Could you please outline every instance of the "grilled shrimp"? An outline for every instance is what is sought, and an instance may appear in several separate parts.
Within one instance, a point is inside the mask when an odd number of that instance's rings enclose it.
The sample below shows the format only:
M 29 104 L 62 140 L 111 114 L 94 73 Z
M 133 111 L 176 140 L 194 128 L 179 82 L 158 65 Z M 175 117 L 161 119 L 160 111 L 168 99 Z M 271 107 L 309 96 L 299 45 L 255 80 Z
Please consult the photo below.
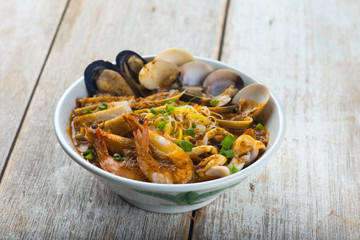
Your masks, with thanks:
M 101 168 L 106 171 L 114 174 L 119 176 L 142 181 L 149 181 L 144 174 L 143 174 L 134 158 L 127 158 L 126 155 L 124 160 L 120 161 L 115 160 L 109 153 L 106 143 L 107 142 L 116 140 L 110 135 L 102 131 L 98 127 L 95 131 L 86 127 L 86 133 L 85 137 L 94 147 L 98 157 Z M 124 139 L 124 144 L 128 144 Z
M 192 180 L 195 174 L 195 169 L 193 163 L 190 158 L 182 149 L 172 142 L 163 137 L 154 131 L 150 130 L 146 121 L 143 126 L 137 121 L 133 115 L 126 115 L 125 117 L 127 122 L 137 131 L 134 131 L 135 144 L 137 153 L 137 160 L 140 167 L 143 172 L 151 182 L 171 184 L 171 183 L 180 184 L 186 183 Z
M 252 137 L 246 134 L 241 134 L 243 135 L 239 136 L 233 144 L 231 148 L 235 154 L 231 161 L 227 166 L 230 168 L 234 165 L 237 169 L 241 169 L 244 165 L 247 165 L 253 162 L 256 158 L 261 150 L 265 150 L 266 146 L 260 141 L 256 140 Z

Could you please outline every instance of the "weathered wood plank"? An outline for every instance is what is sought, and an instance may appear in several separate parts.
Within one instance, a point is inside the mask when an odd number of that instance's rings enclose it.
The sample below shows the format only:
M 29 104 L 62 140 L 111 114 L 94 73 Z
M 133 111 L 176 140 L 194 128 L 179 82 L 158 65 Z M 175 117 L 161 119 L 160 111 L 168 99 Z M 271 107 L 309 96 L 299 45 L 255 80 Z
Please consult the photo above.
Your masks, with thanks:
M 356 1 L 336 1 L 271 1 L 265 2 L 231 1 L 226 29 L 222 60 L 240 68 L 262 79 L 280 99 L 284 106 L 287 119 L 287 129 L 286 138 L 280 151 L 266 167 L 220 198 L 213 204 L 197 212 L 193 236 L 197 239 L 222 239 L 360 239 L 360 178 L 358 172 L 360 168 L 360 149 L 357 144 L 360 134 L 360 87 L 359 83 L 360 67 L 360 24 L 359 19 L 360 3 Z
M 32 239 L 53 238 L 69 238 L 96 239 L 100 238 L 137 239 L 187 239 L 191 217 L 191 213 L 169 215 L 150 213 L 132 207 L 115 194 L 109 191 L 92 176 L 75 163 L 63 152 L 55 137 L 53 129 L 53 115 L 57 101 L 66 88 L 83 74 L 84 67 L 95 59 L 113 60 L 118 52 L 124 49 L 132 49 L 142 54 L 152 54 L 168 47 L 178 47 L 186 49 L 194 54 L 216 59 L 218 53 L 222 30 L 222 23 L 224 15 L 225 1 L 134 1 L 117 1 L 71 1 L 32 101 L 0 186 L 0 231 L 4 238 L 28 238 Z
M 0 55 L 2 60 L 0 66 L 0 125 L 3 126 L 0 131 L 0 176 L 21 121 L 44 62 L 48 52 L 57 27 L 66 4 L 66 0 L 50 2 L 45 0 L 36 1 L 22 0 L 20 1 L 5 1 L 0 4 L 0 13 L 1 17 L 0 32 Z

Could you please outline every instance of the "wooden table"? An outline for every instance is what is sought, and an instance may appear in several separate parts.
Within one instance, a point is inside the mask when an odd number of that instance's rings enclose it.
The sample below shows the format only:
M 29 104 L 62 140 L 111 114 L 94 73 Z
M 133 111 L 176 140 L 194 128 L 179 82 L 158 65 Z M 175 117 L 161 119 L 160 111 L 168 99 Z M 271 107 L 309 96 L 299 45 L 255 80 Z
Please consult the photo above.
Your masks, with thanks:
M 0 48 L 1 63 L 0 68 L 0 239 L 7 239 L 99 239 L 360 239 L 360 84 L 360 2 L 339 0 L 299 1 L 188 0 L 152 1 L 39 0 L 1 1 Z M 221 60 L 258 77 L 278 96 L 284 107 L 287 119 L 287 133 L 281 149 L 265 167 L 203 209 L 183 214 L 156 214 L 135 208 L 110 191 L 68 157 L 57 142 L 53 127 L 54 110 L 58 100 L 67 87 L 82 75 L 87 64 L 98 59 L 113 60 L 119 51 L 130 48 L 143 55 L 154 54 L 168 47 L 184 48 L 194 55 Z

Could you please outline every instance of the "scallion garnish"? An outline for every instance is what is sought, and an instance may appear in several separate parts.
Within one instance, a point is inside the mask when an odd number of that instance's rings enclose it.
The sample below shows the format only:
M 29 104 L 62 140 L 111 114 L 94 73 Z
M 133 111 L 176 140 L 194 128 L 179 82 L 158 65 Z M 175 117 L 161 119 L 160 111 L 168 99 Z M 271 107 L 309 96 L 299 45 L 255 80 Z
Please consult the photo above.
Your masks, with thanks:
M 234 156 L 234 153 L 232 149 L 226 149 L 228 150 L 222 149 L 220 150 L 220 154 L 221 154 L 227 158 L 230 158 Z
M 255 128 L 256 129 L 261 130 L 265 130 L 264 126 L 260 123 L 258 123 Z
M 91 114 L 94 112 L 88 108 L 89 109 L 87 109 L 82 113 L 84 114 L 82 115 Z
M 181 140 L 183 141 L 179 141 L 177 144 L 186 152 L 189 152 L 193 150 L 191 149 L 195 146 L 193 144 L 185 140 Z
M 94 157 L 92 151 L 88 149 L 89 150 L 87 150 L 84 152 L 83 153 L 84 158 L 89 160 L 93 160 Z
M 171 102 L 176 103 L 178 102 L 174 99 L 170 99 L 172 100 L 167 100 L 166 101 L 165 100 L 166 104 L 170 104 Z
M 188 135 L 195 135 L 195 132 L 193 128 L 189 129 L 186 130 Z
M 124 160 L 122 156 L 121 158 L 121 155 L 117 153 L 116 152 L 113 156 L 114 159 L 118 161 Z
M 235 166 L 233 166 L 230 168 L 229 169 L 231 173 L 232 174 L 233 174 L 239 171 Z
M 230 149 L 231 146 L 235 141 L 236 140 L 234 136 L 233 138 L 233 136 L 229 134 L 230 135 L 228 135 L 224 138 L 220 144 L 225 150 Z
M 167 112 L 174 111 L 175 107 L 172 105 L 167 104 L 166 106 L 166 110 Z
M 198 96 L 196 96 L 192 97 L 189 101 L 190 102 L 194 101 L 197 97 Z
M 166 122 L 165 121 L 161 121 L 158 125 L 158 127 L 156 128 L 160 129 L 164 129 L 164 128 L 166 124 Z
M 216 106 L 219 102 L 219 100 L 218 99 L 214 99 L 210 101 L 210 105 L 212 106 Z
M 102 103 L 102 105 L 98 107 L 99 112 L 100 111 L 104 110 L 108 108 L 108 105 L 106 103 Z
M 159 113 L 160 112 L 154 109 L 151 109 L 150 112 L 151 113 L 155 115 L 158 115 Z

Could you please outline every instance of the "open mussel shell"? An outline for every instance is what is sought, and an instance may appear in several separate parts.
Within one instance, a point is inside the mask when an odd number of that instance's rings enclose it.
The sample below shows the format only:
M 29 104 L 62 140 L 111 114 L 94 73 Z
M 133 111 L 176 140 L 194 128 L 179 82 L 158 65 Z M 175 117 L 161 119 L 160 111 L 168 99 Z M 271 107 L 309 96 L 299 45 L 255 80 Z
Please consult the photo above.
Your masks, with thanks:
M 139 77 L 139 81 L 141 85 L 150 90 L 152 90 L 170 87 L 172 83 L 176 80 L 180 70 L 174 63 L 166 61 L 156 60 L 154 60 L 148 63 L 140 70 Z
M 203 84 L 203 88 L 206 93 L 212 96 L 216 96 L 221 94 L 232 85 L 238 90 L 242 89 L 243 85 L 244 87 L 244 82 L 240 76 L 235 72 L 227 69 L 220 69 L 215 71 L 214 71 L 206 77 L 206 78 Z
M 267 87 L 262 84 L 255 83 L 247 86 L 240 90 L 233 98 L 232 103 L 240 106 L 241 108 L 241 113 L 248 112 L 247 116 L 248 115 L 254 118 L 262 111 L 269 100 L 270 96 L 269 89 L 268 91 Z
M 130 50 L 126 50 L 119 53 L 116 58 L 116 64 L 124 74 L 124 75 L 132 78 L 137 81 L 138 81 L 138 75 L 141 69 L 146 63 L 146 61 L 138 54 L 137 53 Z
M 147 90 L 144 86 L 142 86 L 139 80 L 139 73 L 140 71 L 146 63 L 146 61 L 138 54 L 137 53 L 130 50 L 124 50 L 117 55 L 116 60 L 116 64 L 119 68 L 123 75 L 131 86 L 136 92 L 137 90 L 137 95 L 142 96 L 147 96 L 151 94 L 152 92 Z
M 123 76 L 119 68 L 113 64 L 109 62 L 101 60 L 98 60 L 88 65 L 84 72 L 85 85 L 88 91 L 91 96 L 98 93 L 106 93 L 117 96 L 133 96 L 137 93 L 131 88 L 126 80 Z
M 171 62 L 175 64 L 175 65 L 179 67 L 184 64 L 188 62 L 195 61 L 195 58 L 188 52 L 182 49 L 176 48 L 169 48 L 162 51 L 156 56 L 154 60 L 158 60 Z
M 180 75 L 179 77 L 181 81 L 184 86 L 188 86 L 201 87 L 202 90 L 202 87 L 203 83 L 205 79 L 213 70 L 209 65 L 203 62 L 197 61 L 191 61 L 193 62 L 188 62 L 184 64 L 180 67 Z

